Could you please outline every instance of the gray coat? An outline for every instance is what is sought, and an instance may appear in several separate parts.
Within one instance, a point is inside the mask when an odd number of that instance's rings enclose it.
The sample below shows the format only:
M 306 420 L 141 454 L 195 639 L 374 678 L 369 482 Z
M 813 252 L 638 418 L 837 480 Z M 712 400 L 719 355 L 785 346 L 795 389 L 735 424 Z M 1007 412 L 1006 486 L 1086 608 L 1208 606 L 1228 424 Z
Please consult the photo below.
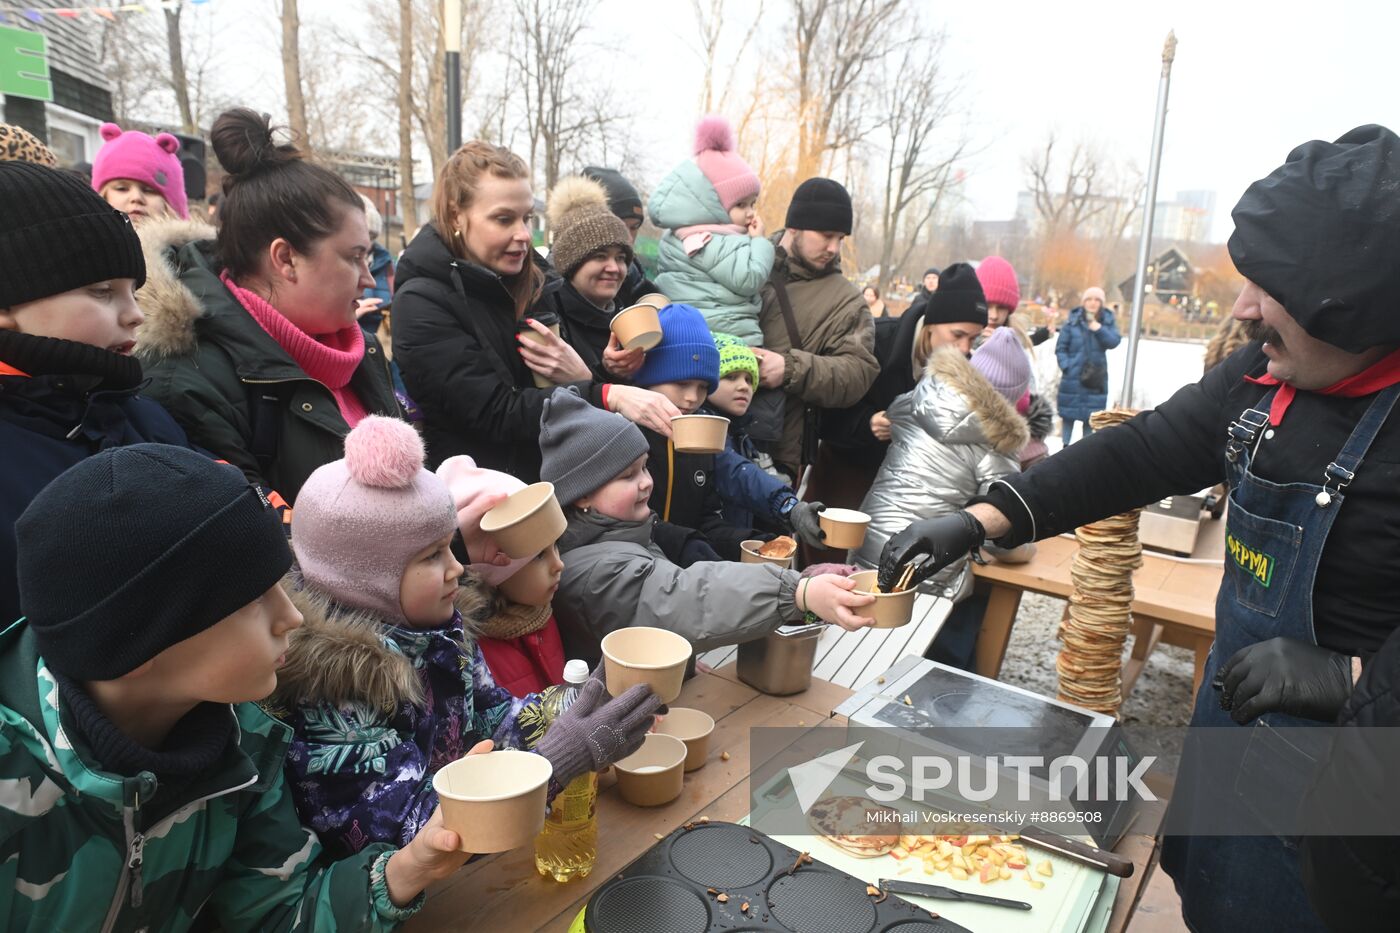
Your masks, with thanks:
M 571 510 L 568 528 L 558 544 L 565 566 L 553 606 L 568 657 L 593 661 L 601 656 L 599 642 L 610 631 L 634 625 L 667 629 L 687 637 L 696 652 L 758 639 L 780 626 L 802 618 L 793 601 L 800 574 L 771 565 L 727 562 L 701 562 L 684 569 L 668 560 L 651 538 L 655 515 L 642 522 L 626 522 Z
M 899 396 L 886 411 L 891 423 L 891 447 L 860 509 L 872 517 L 863 545 L 852 552 L 852 561 L 866 567 L 876 567 L 886 540 L 913 521 L 958 511 L 973 497 L 986 491 L 993 481 L 1019 470 L 1017 455 L 1029 440 L 1027 425 L 1020 415 L 962 355 L 949 347 L 934 353 L 923 377 L 911 391 Z M 957 561 L 931 578 L 935 587 L 955 581 L 965 561 Z

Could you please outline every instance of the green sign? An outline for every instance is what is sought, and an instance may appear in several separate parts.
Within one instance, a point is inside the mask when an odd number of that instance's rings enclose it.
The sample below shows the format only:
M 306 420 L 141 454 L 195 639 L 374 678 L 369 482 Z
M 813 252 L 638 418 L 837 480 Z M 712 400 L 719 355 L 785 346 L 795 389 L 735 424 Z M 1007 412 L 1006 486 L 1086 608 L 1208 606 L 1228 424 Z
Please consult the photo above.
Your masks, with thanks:
M 54 99 L 47 55 L 47 41 L 44 35 L 29 30 L 0 27 L 0 93 L 13 96 L 50 102 Z

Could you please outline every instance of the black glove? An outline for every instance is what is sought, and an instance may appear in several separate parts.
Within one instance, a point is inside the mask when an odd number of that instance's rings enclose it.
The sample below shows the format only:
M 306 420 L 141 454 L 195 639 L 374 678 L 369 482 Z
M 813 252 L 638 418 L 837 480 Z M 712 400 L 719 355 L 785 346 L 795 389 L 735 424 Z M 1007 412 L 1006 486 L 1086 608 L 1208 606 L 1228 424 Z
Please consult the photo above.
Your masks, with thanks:
M 1222 687 L 1221 705 L 1237 723 L 1246 724 L 1264 713 L 1275 712 L 1325 722 L 1333 722 L 1353 690 L 1350 657 L 1292 638 L 1276 637 L 1240 649 L 1220 669 L 1215 682 Z
M 906 566 L 916 557 L 924 554 L 928 557 L 914 573 L 909 586 L 915 585 L 962 557 L 967 556 L 984 543 L 986 535 L 982 524 L 966 510 L 916 521 L 888 540 L 882 552 L 878 575 L 878 584 L 881 590 L 887 592 L 899 581 Z
M 813 548 L 820 548 L 824 546 L 824 532 L 820 526 L 818 515 L 825 507 L 822 503 L 798 501 L 789 512 L 787 518 L 795 537 L 802 543 Z

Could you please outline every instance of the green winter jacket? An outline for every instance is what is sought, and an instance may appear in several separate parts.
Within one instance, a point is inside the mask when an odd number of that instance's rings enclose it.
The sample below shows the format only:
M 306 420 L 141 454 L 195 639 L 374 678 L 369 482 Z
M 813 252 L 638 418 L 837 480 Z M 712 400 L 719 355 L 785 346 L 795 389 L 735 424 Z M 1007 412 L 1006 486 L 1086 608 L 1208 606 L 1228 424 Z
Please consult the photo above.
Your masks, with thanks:
M 294 506 L 297 493 L 314 470 L 343 456 L 344 437 L 350 431 L 329 388 L 307 375 L 238 302 L 220 280 L 212 228 L 191 221 L 169 221 L 142 228 L 148 280 L 136 296 L 146 318 L 139 332 L 137 352 L 151 381 L 143 394 L 161 403 L 185 430 L 191 442 L 242 469 L 249 480 L 276 491 Z M 348 383 L 368 413 L 401 418 L 387 359 L 375 337 L 365 333 L 365 355 Z
M 761 346 L 763 334 L 759 324 L 760 290 L 773 268 L 774 246 L 767 239 L 743 234 L 713 234 L 707 244 L 696 253 L 689 256 L 675 230 L 698 225 L 730 225 L 730 218 L 713 188 L 693 160 L 682 163 L 663 180 L 651 197 L 647 209 L 653 223 L 666 229 L 659 244 L 657 287 L 674 302 L 689 304 L 700 310 L 712 331 L 732 334 L 751 346 Z
M 187 930 L 199 916 L 201 927 L 219 926 L 226 931 L 389 931 L 418 908 L 397 909 L 389 901 L 382 870 L 392 846 L 370 845 L 344 862 L 326 863 L 314 835 L 300 825 L 281 772 L 290 731 L 249 702 L 230 707 L 239 729 L 237 742 L 207 774 L 165 798 L 153 774 L 122 776 L 99 770 L 60 725 L 59 689 L 40 656 L 28 625 L 22 619 L 0 633 L 0 929 L 18 931 Z

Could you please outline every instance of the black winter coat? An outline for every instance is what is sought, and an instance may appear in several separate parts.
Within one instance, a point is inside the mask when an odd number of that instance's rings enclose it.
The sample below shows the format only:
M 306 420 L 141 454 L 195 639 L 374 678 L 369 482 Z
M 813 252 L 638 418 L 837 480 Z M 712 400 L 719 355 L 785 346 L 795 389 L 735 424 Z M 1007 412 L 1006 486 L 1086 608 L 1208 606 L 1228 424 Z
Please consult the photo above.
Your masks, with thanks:
M 749 528 L 741 528 L 727 524 L 722 515 L 724 504 L 717 491 L 714 480 L 714 455 L 673 452 L 667 438 L 643 427 L 650 447 L 647 466 L 655 484 L 648 504 L 662 521 L 701 532 L 723 560 L 740 560 L 740 541 L 772 537 Z
M 601 378 L 608 377 L 602 366 L 602 354 L 610 339 L 610 323 L 615 311 L 601 310 L 584 298 L 570 282 L 562 278 L 556 278 L 548 282 L 530 312 L 551 311 L 561 319 L 561 336 L 575 350 L 590 369 Z
M 1257 342 L 1252 342 L 1161 405 L 1124 424 L 1092 435 L 1026 471 L 995 483 L 983 499 L 998 507 L 1012 523 L 1013 531 L 996 542 L 1007 547 L 1064 533 L 1089 522 L 1176 495 L 1192 494 L 1226 480 L 1224 453 L 1229 426 L 1244 409 L 1256 407 L 1269 388 L 1245 381 L 1245 375 L 1262 375 L 1268 363 Z M 1400 575 L 1390 570 L 1400 566 L 1400 411 L 1385 424 L 1348 488 L 1326 543 L 1315 580 L 1313 602 L 1315 634 L 1322 647 L 1365 658 L 1377 651 L 1400 623 Z M 1299 391 L 1281 424 L 1264 435 L 1253 462 L 1254 473 L 1269 482 L 1321 484 L 1325 468 L 1336 457 L 1374 397 L 1349 398 Z
M 512 298 L 498 274 L 453 256 L 433 225 L 425 225 L 405 251 L 398 267 L 392 329 L 394 355 L 409 393 L 423 413 L 423 431 L 431 467 L 454 455 L 470 454 L 479 466 L 504 471 L 530 484 L 539 480 L 540 454 L 538 439 L 543 401 L 553 389 L 538 389 L 517 348 L 517 320 Z M 581 392 L 595 404 L 600 403 L 600 383 L 577 383 Z
M 74 366 L 61 364 L 65 350 L 76 350 L 79 357 L 115 356 L 94 347 L 0 331 L 0 362 L 27 375 L 0 374 L 0 450 L 4 451 L 4 469 L 0 471 L 0 628 L 21 616 L 15 571 L 17 558 L 14 524 L 39 491 L 62 472 L 101 450 L 141 443 L 159 443 L 189 447 L 184 431 L 159 404 L 139 396 L 140 365 L 128 360 L 134 379 L 129 385 L 114 385 L 101 375 L 76 373 Z
M 898 318 L 887 317 L 875 319 L 875 356 L 880 365 L 880 371 L 867 393 L 858 403 L 846 409 L 827 409 L 822 412 L 821 436 L 823 443 L 831 447 L 845 461 L 853 465 L 880 466 L 890 443 L 878 440 L 871 432 L 870 421 L 873 415 L 888 408 L 898 396 L 911 390 L 917 381 L 913 372 L 911 353 L 914 339 L 922 313 L 912 308 Z

